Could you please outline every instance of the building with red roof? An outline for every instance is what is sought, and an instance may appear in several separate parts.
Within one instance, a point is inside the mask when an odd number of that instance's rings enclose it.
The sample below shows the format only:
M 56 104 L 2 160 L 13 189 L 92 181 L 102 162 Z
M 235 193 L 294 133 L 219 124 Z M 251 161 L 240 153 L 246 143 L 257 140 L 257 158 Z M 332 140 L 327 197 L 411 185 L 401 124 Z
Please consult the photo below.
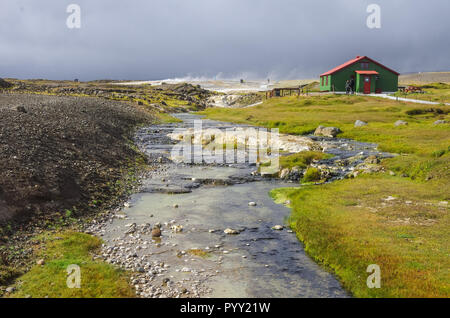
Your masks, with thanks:
M 342 64 L 320 75 L 320 82 L 319 86 L 321 91 L 333 91 L 337 92 L 346 91 L 346 84 L 347 80 L 353 84 L 352 91 L 367 94 L 371 93 L 392 92 L 396 92 L 398 89 L 398 79 L 399 73 L 366 56 L 357 56 L 357 57 Z

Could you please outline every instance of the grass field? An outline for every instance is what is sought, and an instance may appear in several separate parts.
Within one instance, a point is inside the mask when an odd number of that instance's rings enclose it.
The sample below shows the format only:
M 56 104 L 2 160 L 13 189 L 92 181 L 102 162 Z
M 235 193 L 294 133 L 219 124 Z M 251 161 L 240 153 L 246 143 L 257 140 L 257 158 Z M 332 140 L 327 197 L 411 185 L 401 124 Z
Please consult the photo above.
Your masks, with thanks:
M 398 92 L 393 95 L 395 96 L 416 99 L 435 102 L 442 103 L 450 103 L 450 84 L 442 83 L 432 83 L 428 84 L 419 85 L 422 89 L 424 93 L 408 93 Z
M 104 298 L 135 297 L 134 291 L 128 283 L 128 273 L 104 262 L 92 260 L 92 254 L 100 248 L 101 242 L 97 237 L 78 232 L 67 231 L 59 233 L 45 233 L 35 238 L 36 245 L 40 248 L 35 251 L 36 259 L 44 259 L 44 264 L 34 266 L 16 281 L 17 291 L 9 296 L 21 298 L 25 297 L 42 298 L 46 297 L 53 298 Z M 80 288 L 69 288 L 67 284 L 68 274 L 67 267 L 72 264 L 80 266 Z
M 401 155 L 381 161 L 387 172 L 370 174 L 318 186 L 310 185 L 299 188 L 276 189 L 270 194 L 279 202 L 291 201 L 292 212 L 289 223 L 312 257 L 334 271 L 344 286 L 356 297 L 450 297 L 449 255 L 450 251 L 449 210 L 450 190 L 450 124 L 433 125 L 437 119 L 449 120 L 449 106 L 431 107 L 362 96 L 340 96 L 328 95 L 304 98 L 288 97 L 270 99 L 257 107 L 242 109 L 208 109 L 202 113 L 209 118 L 277 128 L 283 133 L 304 134 L 311 133 L 318 125 L 337 126 L 344 132 L 338 136 L 363 141 L 378 143 L 381 150 Z M 378 264 L 381 270 L 381 288 L 369 289 L 366 284 L 367 268 L 371 264 Z M 368 122 L 367 126 L 354 128 L 354 122 L 359 119 Z M 399 119 L 407 121 L 409 125 L 396 127 L 394 123 Z

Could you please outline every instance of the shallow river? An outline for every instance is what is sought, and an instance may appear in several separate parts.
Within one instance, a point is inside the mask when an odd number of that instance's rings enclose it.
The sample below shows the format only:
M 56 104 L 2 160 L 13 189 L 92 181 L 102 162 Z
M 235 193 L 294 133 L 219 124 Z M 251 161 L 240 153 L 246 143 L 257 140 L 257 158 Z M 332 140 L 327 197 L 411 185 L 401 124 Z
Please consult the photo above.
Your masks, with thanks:
M 140 296 L 153 297 L 164 294 L 165 282 L 169 280 L 173 283 L 171 290 L 184 290 L 186 296 L 225 297 L 349 297 L 335 277 L 308 257 L 294 233 L 286 228 L 280 231 L 271 229 L 275 225 L 285 225 L 291 210 L 283 205 L 275 204 L 267 193 L 274 188 L 295 185 L 284 181 L 254 177 L 250 174 L 257 167 L 245 164 L 225 165 L 190 165 L 168 161 L 170 151 L 174 143 L 166 136 L 175 128 L 192 127 L 192 121 L 199 116 L 187 114 L 177 114 L 183 123 L 161 125 L 141 129 L 137 136 L 137 142 L 148 155 L 161 161 L 161 168 L 145 180 L 142 191 L 132 196 L 130 204 L 121 211 L 127 219 L 115 218 L 101 231 L 107 247 L 118 246 L 126 252 L 135 253 L 125 259 L 134 258 L 149 266 L 138 270 L 145 273 L 153 264 L 160 263 L 160 270 L 146 276 L 155 285 L 162 288 L 143 290 Z M 359 154 L 368 155 L 377 153 L 375 145 L 342 140 L 323 139 L 319 140 L 329 151 L 337 156 L 331 160 L 338 160 Z M 160 239 L 152 239 L 151 234 L 124 234 L 133 222 L 138 226 L 147 223 L 151 226 L 158 222 L 162 224 L 162 235 Z M 203 120 L 203 126 L 224 129 L 232 124 Z M 136 262 L 116 261 L 123 266 L 137 270 Z M 228 235 L 223 232 L 227 227 L 241 231 L 239 235 Z M 183 225 L 183 230 L 177 233 L 170 229 L 171 225 Z M 167 292 L 168 297 L 180 296 L 174 292 Z M 257 206 L 249 206 L 249 202 L 255 202 Z M 190 252 L 201 250 L 201 255 Z

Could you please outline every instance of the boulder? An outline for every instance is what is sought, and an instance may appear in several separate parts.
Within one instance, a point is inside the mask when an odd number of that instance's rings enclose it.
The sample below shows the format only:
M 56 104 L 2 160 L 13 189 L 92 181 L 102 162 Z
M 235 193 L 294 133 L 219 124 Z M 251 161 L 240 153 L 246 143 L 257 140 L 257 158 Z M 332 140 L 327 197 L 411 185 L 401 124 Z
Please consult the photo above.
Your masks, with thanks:
M 354 127 L 362 127 L 368 125 L 368 123 L 360 120 L 356 120 L 354 124 Z
M 399 120 L 395 122 L 394 125 L 394 126 L 398 127 L 399 126 L 403 126 L 408 125 L 408 122 L 401 120 Z
M 341 131 L 339 128 L 335 127 L 330 127 L 318 126 L 315 131 L 314 134 L 314 135 L 319 136 L 334 137 L 332 138 L 336 137 L 337 134 L 341 132 Z
M 379 157 L 378 159 L 375 155 L 372 155 L 368 157 L 363 161 L 367 164 L 376 164 L 380 163 Z
M 280 173 L 280 178 L 283 179 L 287 178 L 290 172 L 291 171 L 287 168 L 283 169 L 282 169 Z
M 284 226 L 280 225 L 276 225 L 271 228 L 274 230 L 278 230 L 279 231 L 284 229 Z
M 301 179 L 303 176 L 304 172 L 305 171 L 297 166 L 296 166 L 291 169 L 289 174 L 288 177 L 289 180 L 297 181 Z
M 443 120 L 437 120 L 432 124 L 435 125 L 445 124 L 449 123 L 449 121 Z
M 15 287 L 9 287 L 5 289 L 5 292 L 8 293 L 13 293 L 15 291 Z

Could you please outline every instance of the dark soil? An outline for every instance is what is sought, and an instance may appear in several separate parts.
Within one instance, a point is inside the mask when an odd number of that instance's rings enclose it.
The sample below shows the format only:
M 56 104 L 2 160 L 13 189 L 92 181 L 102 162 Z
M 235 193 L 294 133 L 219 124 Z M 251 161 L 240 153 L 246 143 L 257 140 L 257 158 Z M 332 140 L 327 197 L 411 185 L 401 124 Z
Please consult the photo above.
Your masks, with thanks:
M 33 94 L 12 94 L 2 93 L 0 99 L 0 224 L 22 222 L 40 217 L 50 217 L 56 213 L 76 214 L 84 212 L 92 203 L 108 197 L 114 189 L 114 183 L 120 178 L 128 164 L 133 164 L 140 155 L 134 148 L 130 141 L 135 127 L 140 124 L 149 123 L 151 119 L 147 112 L 125 103 L 95 98 L 45 96 Z

